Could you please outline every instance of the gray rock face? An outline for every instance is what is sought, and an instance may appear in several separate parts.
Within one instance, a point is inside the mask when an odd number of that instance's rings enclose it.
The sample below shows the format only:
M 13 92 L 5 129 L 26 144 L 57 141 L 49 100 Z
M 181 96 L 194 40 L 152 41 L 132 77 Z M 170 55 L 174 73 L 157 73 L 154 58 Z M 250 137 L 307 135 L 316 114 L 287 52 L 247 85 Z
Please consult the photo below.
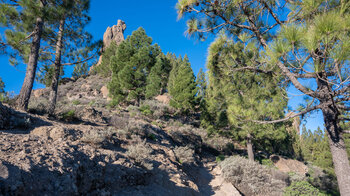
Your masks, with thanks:
M 123 41 L 124 41 L 124 32 L 126 28 L 126 25 L 124 21 L 120 20 L 118 20 L 117 25 L 113 25 L 112 27 L 108 27 L 105 32 L 103 36 L 103 45 L 102 52 L 106 50 L 110 45 L 113 41 L 114 42 L 118 45 Z M 102 60 L 102 56 L 100 56 L 98 63 L 95 65 L 97 66 L 101 64 Z M 92 66 L 91 69 L 92 71 L 94 66 Z
M 118 20 L 117 25 L 111 26 L 113 27 L 108 27 L 105 32 L 103 38 L 103 43 L 104 45 L 103 50 L 104 50 L 109 47 L 113 40 L 118 46 L 123 40 L 124 42 L 124 32 L 126 28 L 126 25 L 124 21 L 120 20 Z

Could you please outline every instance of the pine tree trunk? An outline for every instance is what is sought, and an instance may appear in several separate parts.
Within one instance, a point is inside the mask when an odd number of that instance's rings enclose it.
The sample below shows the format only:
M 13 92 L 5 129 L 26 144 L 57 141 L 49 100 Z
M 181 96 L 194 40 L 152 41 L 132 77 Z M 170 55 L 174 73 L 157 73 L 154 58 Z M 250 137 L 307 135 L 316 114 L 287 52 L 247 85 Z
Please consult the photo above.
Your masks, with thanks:
M 321 109 L 323 113 L 324 121 L 327 132 L 327 135 L 329 139 L 329 143 L 333 161 L 336 176 L 337 176 L 338 185 L 341 196 L 346 196 L 350 195 L 350 168 L 349 161 L 344 141 L 342 134 L 342 129 L 339 125 L 339 121 L 338 118 L 340 114 L 333 100 L 331 89 L 327 82 L 327 77 L 322 73 L 318 76 L 322 79 L 317 79 L 318 90 L 320 97 L 320 104 L 326 104 Z
M 8 124 L 10 117 L 11 114 L 10 113 L 7 107 L 2 104 L 0 100 L 0 129 L 5 129 Z
M 329 139 L 329 143 L 333 161 L 335 171 L 337 178 L 339 188 L 341 195 L 350 195 L 350 167 L 345 145 L 344 140 L 341 133 L 341 129 L 337 122 L 337 114 L 333 111 L 336 111 L 331 106 L 326 108 L 322 108 L 325 124 L 327 131 L 327 135 Z
M 254 161 L 254 157 L 253 146 L 251 139 L 251 135 L 249 132 L 247 135 L 247 147 L 248 159 L 252 161 Z
M 38 59 L 39 55 L 40 43 L 44 21 L 41 17 L 37 17 L 36 22 L 36 24 L 33 33 L 33 37 L 31 45 L 31 49 L 27 66 L 25 78 L 18 98 L 17 101 L 17 105 L 19 109 L 26 110 L 28 109 L 28 105 L 32 90 L 36 72 Z M 44 6 L 43 4 L 42 7 Z
M 49 104 L 48 111 L 49 115 L 53 115 L 55 110 L 57 98 L 58 84 L 59 79 L 61 70 L 61 58 L 62 46 L 63 34 L 65 22 L 64 16 L 60 21 L 59 31 L 58 32 L 56 46 L 56 50 L 54 66 L 54 74 L 52 78 L 51 89 L 49 99 Z

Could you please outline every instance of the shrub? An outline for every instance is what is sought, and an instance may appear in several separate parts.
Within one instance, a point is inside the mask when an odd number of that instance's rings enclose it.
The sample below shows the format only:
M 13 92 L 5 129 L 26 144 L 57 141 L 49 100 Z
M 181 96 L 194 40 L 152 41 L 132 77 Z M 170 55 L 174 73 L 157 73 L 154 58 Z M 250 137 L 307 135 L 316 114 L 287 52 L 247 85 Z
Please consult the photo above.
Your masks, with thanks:
M 203 139 L 203 143 L 207 146 L 214 149 L 219 152 L 226 155 L 233 155 L 233 154 L 235 151 L 235 147 L 233 143 L 232 144 L 232 139 L 225 137 L 217 135 L 208 135 L 205 130 L 202 130 L 200 134 L 201 134 Z
M 293 172 L 288 172 L 289 178 L 292 183 L 295 182 L 306 180 L 306 179 L 305 175 L 303 175 Z
M 88 105 L 89 106 L 91 106 L 89 107 L 93 106 L 96 102 L 93 100 L 89 102 Z
M 308 196 L 306 195 L 319 196 L 323 196 L 327 195 L 321 192 L 316 188 L 306 181 L 300 181 L 298 182 L 293 182 L 290 186 L 286 188 L 283 194 L 285 196 L 298 196 L 303 195 Z
M 153 169 L 153 165 L 150 161 L 151 153 L 153 152 L 152 148 L 148 145 L 146 144 L 146 140 L 140 141 L 142 140 L 138 137 L 134 137 L 133 139 L 135 144 L 129 146 L 127 151 L 126 154 L 128 157 L 134 160 L 136 164 L 149 170 L 151 170 Z
M 169 134 L 175 143 L 180 146 L 190 146 L 191 148 L 196 150 L 196 152 L 200 152 L 202 147 L 202 140 L 200 136 L 195 133 L 194 133 L 193 129 L 195 129 L 191 126 L 187 125 L 186 126 L 178 127 L 173 127 L 172 131 Z
M 179 121 L 171 119 L 168 123 L 169 126 L 178 127 L 180 127 L 184 125 Z
M 194 150 L 189 147 L 190 146 L 187 146 L 183 147 L 176 147 L 174 150 L 175 155 L 179 163 L 184 164 L 184 163 L 189 164 L 191 164 L 195 162 L 194 154 Z
M 3 103 L 9 104 L 10 105 L 15 106 L 16 102 L 15 97 L 15 95 L 13 91 L 9 92 L 7 92 L 1 93 L 0 91 L 0 101 Z
M 139 109 L 143 115 L 151 117 L 149 116 L 152 116 L 153 112 L 153 110 L 152 112 L 149 105 L 142 105 Z
M 72 104 L 75 105 L 79 105 L 80 103 L 80 101 L 79 100 L 76 100 L 72 101 Z
M 222 170 L 222 174 L 225 180 L 231 183 L 241 192 L 245 195 L 281 195 L 283 190 L 286 186 L 288 182 L 280 180 L 274 177 L 278 171 L 273 171 L 263 166 L 258 163 L 244 158 L 239 156 L 232 156 L 219 163 Z
M 75 112 L 75 110 L 71 109 L 73 110 L 70 110 L 66 112 L 64 112 L 62 116 L 63 120 L 67 121 L 71 121 L 76 119 Z
M 216 162 L 218 163 L 225 160 L 225 156 L 221 154 L 217 156 L 216 157 Z
M 152 121 L 151 124 L 158 127 L 162 128 L 163 126 L 161 122 L 162 121 Z
M 126 130 L 122 129 L 118 129 L 117 128 L 116 133 L 118 137 L 118 138 L 125 139 L 131 139 L 131 134 Z
M 133 134 L 138 135 L 142 137 L 147 137 L 149 133 L 148 132 L 148 128 L 147 123 L 144 122 L 140 120 L 129 119 L 129 121 L 126 129 L 127 129 L 130 134 L 133 135 Z
M 46 114 L 47 112 L 47 108 L 49 103 L 48 99 L 44 98 L 45 97 L 36 98 L 32 97 L 34 98 L 31 98 L 28 106 L 29 112 L 39 114 Z
M 154 130 L 153 130 L 151 125 L 141 120 L 139 120 L 129 119 L 129 122 L 126 128 L 126 129 L 130 135 L 137 135 L 144 139 L 150 139 L 154 141 L 157 140 L 157 136 L 158 136 L 157 132 Z
M 152 133 L 149 133 L 147 136 L 148 139 L 155 141 L 157 140 L 156 137 L 156 135 Z
M 115 142 L 114 137 L 115 136 L 117 132 L 114 128 L 110 127 L 106 128 L 108 129 L 102 130 L 90 130 L 88 133 L 84 134 L 82 138 L 81 139 L 82 142 L 89 143 L 95 145 L 100 145 L 112 142 L 114 143 Z
M 261 162 L 261 164 L 269 168 L 275 168 L 273 161 L 270 159 L 262 159 Z
M 153 112 L 153 116 L 156 118 L 160 118 L 170 113 L 174 113 L 176 111 L 167 104 L 162 103 L 156 100 L 146 100 L 142 103 L 144 105 L 148 105 L 149 106 L 151 111 Z
M 321 190 L 331 194 L 334 195 L 339 195 L 338 190 L 337 181 L 335 175 L 331 173 L 329 173 L 321 168 L 310 164 L 308 164 L 308 181 L 312 186 L 316 187 Z

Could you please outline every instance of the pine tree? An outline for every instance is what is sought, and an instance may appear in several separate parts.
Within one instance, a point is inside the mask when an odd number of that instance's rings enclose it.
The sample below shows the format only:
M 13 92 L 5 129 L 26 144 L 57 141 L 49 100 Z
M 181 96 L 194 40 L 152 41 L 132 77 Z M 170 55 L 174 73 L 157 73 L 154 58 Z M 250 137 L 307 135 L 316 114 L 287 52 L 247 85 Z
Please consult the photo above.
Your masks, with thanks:
M 181 110 L 182 111 L 187 113 L 194 109 L 195 102 L 195 98 L 197 91 L 195 80 L 195 76 L 194 75 L 190 64 L 187 56 L 185 56 L 180 63 L 172 68 L 175 69 L 171 71 L 171 76 L 169 80 L 169 85 L 168 87 L 169 93 L 171 97 L 170 105 Z
M 19 61 L 23 61 L 27 66 L 25 77 L 17 102 L 18 107 L 27 111 L 29 99 L 31 94 L 36 72 L 39 55 L 40 43 L 43 30 L 44 21 L 48 10 L 46 9 L 47 1 L 45 0 L 38 1 L 30 0 L 19 0 L 17 1 L 4 1 L 1 5 L 1 23 L 7 30 L 5 31 L 6 41 L 6 45 L 11 46 L 10 63 L 16 65 Z M 31 43 L 27 40 L 31 38 Z
M 248 71 L 264 73 L 270 72 L 271 66 L 264 65 L 271 65 L 279 70 L 280 75 L 277 77 L 282 77 L 312 101 L 294 115 L 279 119 L 251 120 L 254 122 L 262 124 L 287 121 L 291 118 L 317 110 L 322 110 L 329 140 L 335 170 L 341 195 L 350 195 L 350 167 L 343 136 L 343 130 L 339 124 L 347 119 L 341 117 L 344 111 L 349 111 L 350 91 L 349 69 L 347 69 L 349 62 L 349 25 L 350 11 L 348 1 L 327 0 L 313 1 L 289 1 L 285 3 L 264 0 L 253 2 L 249 1 L 203 0 L 196 1 L 190 0 L 179 0 L 177 6 L 179 18 L 187 14 L 189 19 L 187 23 L 189 35 L 195 35 L 202 39 L 206 37 L 207 33 L 216 33 L 224 29 L 236 40 L 240 38 L 248 38 L 258 42 L 257 46 L 261 54 L 254 66 L 243 67 L 235 71 Z M 310 88 L 301 81 L 314 81 L 317 85 L 316 89 Z
M 201 67 L 197 75 L 196 80 L 196 81 L 198 88 L 197 96 L 200 100 L 201 101 L 205 98 L 207 86 L 206 76 L 205 73 L 204 73 L 202 68 Z
M 156 58 L 161 52 L 158 44 L 152 45 L 152 38 L 148 37 L 144 29 L 140 28 L 135 31 L 124 41 L 119 45 L 115 55 L 111 57 L 110 62 L 110 67 L 112 71 L 112 78 L 108 86 L 108 87 L 113 98 L 113 101 L 116 105 L 125 100 L 139 105 L 141 99 L 145 99 L 146 90 L 147 78 L 152 68 L 156 62 Z
M 279 81 L 270 74 L 249 72 L 233 72 L 230 70 L 239 68 L 243 66 L 250 66 L 255 63 L 255 59 L 257 58 L 258 52 L 253 42 L 247 43 L 240 41 L 235 42 L 224 35 L 220 35 L 210 47 L 208 61 L 208 69 L 213 73 L 213 77 L 217 77 L 216 81 L 220 83 L 221 92 L 227 105 L 227 116 L 233 131 L 237 132 L 240 138 L 245 138 L 246 142 L 249 159 L 254 160 L 253 143 L 259 144 L 259 147 L 266 149 L 263 150 L 274 151 L 273 147 L 277 144 L 282 144 L 286 138 L 287 134 L 283 126 L 277 125 L 259 125 L 248 120 L 253 119 L 271 119 L 285 116 L 283 113 L 288 101 L 284 98 L 283 87 L 279 85 Z
M 161 53 L 161 54 L 157 56 L 155 65 L 152 67 L 148 77 L 147 78 L 146 94 L 146 98 L 150 98 L 154 96 L 162 94 L 166 92 L 166 88 L 168 81 L 169 73 L 171 69 L 170 63 L 169 61 L 163 53 Z
M 57 25 L 57 32 L 54 38 L 49 39 L 55 41 L 55 60 L 53 66 L 52 65 L 54 71 L 52 76 L 51 89 L 49 99 L 48 113 L 53 116 L 55 109 L 56 105 L 57 95 L 59 80 L 61 72 L 63 65 L 72 64 L 76 64 L 76 68 L 80 69 L 82 72 L 82 66 L 86 67 L 85 68 L 85 74 L 87 71 L 88 67 L 87 61 L 94 57 L 86 57 L 86 56 L 97 48 L 98 44 L 94 43 L 91 43 L 91 35 L 82 29 L 88 24 L 90 19 L 87 13 L 89 9 L 90 0 L 86 0 L 70 1 L 64 0 L 61 2 L 57 2 L 52 6 L 56 7 L 56 12 L 52 14 L 55 16 L 53 20 L 49 21 L 53 27 L 54 30 Z M 77 58 L 78 62 L 72 63 L 62 64 L 62 60 L 68 60 L 73 60 Z M 68 42 L 67 44 L 63 45 L 63 41 Z M 80 60 L 85 56 L 86 60 Z M 75 69 L 75 74 L 77 74 L 77 69 Z M 70 25 L 65 25 L 68 23 Z
M 111 68 L 111 63 L 116 62 L 114 61 L 110 61 L 113 59 L 111 59 L 116 53 L 117 49 L 117 45 L 115 42 L 111 42 L 110 46 L 104 51 L 103 51 L 102 55 L 102 59 L 101 64 L 95 67 L 93 71 L 95 71 L 99 74 L 106 77 L 111 76 L 112 71 Z
M 0 78 L 0 93 L 5 93 L 4 89 L 5 87 L 4 81 L 3 83 L 1 76 Z

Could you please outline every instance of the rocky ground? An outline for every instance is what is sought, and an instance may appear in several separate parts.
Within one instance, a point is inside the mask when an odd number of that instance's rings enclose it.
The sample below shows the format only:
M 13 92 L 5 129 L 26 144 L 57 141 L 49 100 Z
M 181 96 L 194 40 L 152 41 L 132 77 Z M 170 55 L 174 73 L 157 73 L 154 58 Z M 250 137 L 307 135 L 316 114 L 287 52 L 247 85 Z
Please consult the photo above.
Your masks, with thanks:
M 0 125 L 2 129 L 0 133 L 0 195 L 133 195 L 174 195 L 178 196 L 195 195 L 241 195 L 232 183 L 227 182 L 221 174 L 221 169 L 216 159 L 219 154 L 226 155 L 231 155 L 239 153 L 239 144 L 233 144 L 227 139 L 219 137 L 208 137 L 205 130 L 197 128 L 198 120 L 195 115 L 184 119 L 175 115 L 171 108 L 165 103 L 153 99 L 144 103 L 149 106 L 150 113 L 140 108 L 131 106 L 117 109 L 108 106 L 108 92 L 105 86 L 106 80 L 94 75 L 87 78 L 81 78 L 76 81 L 68 80 L 59 87 L 58 105 L 56 118 L 50 118 L 45 115 L 48 93 L 47 89 L 34 90 L 30 103 L 30 113 L 16 111 L 7 105 L 1 105 Z M 281 167 L 286 172 L 292 171 L 287 165 L 296 165 L 287 161 Z

